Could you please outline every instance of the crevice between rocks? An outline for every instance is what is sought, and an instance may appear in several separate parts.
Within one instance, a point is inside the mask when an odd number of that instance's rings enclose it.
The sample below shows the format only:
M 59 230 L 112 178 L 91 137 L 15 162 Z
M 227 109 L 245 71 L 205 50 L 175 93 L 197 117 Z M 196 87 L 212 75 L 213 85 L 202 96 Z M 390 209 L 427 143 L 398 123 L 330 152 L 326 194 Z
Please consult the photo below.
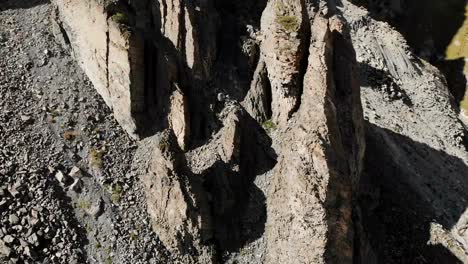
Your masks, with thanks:
M 304 33 L 305 42 L 303 43 L 303 47 L 300 48 L 303 49 L 303 54 L 300 63 L 299 76 L 297 86 L 298 84 L 298 91 L 296 103 L 288 115 L 288 118 L 291 118 L 293 114 L 297 112 L 301 105 L 301 98 L 303 93 L 304 79 L 308 68 L 310 51 L 309 49 L 311 44 L 311 25 L 307 7 L 305 0 L 301 0 L 303 21 Z

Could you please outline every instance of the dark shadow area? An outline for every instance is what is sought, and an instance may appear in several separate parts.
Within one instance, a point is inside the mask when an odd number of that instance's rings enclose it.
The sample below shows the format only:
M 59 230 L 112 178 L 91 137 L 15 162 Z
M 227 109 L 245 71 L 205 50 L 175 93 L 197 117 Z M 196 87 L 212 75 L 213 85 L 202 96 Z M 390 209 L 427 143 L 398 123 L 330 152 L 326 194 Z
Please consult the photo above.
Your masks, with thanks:
M 353 231 L 349 226 L 353 224 L 352 215 L 354 186 L 358 183 L 359 177 L 358 165 L 363 146 L 359 136 L 363 133 L 361 124 L 362 114 L 359 80 L 359 68 L 355 56 L 355 52 L 349 37 L 349 32 L 333 30 L 330 35 L 331 45 L 326 49 L 332 51 L 325 54 L 326 65 L 331 65 L 330 74 L 326 89 L 325 108 L 327 135 L 325 151 L 325 159 L 327 166 L 328 180 L 324 205 L 326 212 L 327 233 L 326 238 L 325 263 L 351 263 L 353 254 Z
M 458 259 L 444 247 L 428 245 L 430 237 L 430 226 L 432 222 L 442 224 L 445 230 L 450 230 L 457 222 L 468 205 L 466 202 L 468 198 L 466 173 L 468 168 L 464 162 L 456 157 L 452 156 L 389 130 L 366 122 L 366 139 L 367 145 L 364 171 L 360 185 L 359 206 L 362 212 L 361 226 L 370 246 L 381 263 L 461 263 Z M 369 263 L 363 256 L 360 263 Z
M 240 127 L 241 132 L 239 148 L 236 158 L 228 163 L 219 160 L 208 169 L 200 176 L 203 180 L 205 189 L 211 198 L 210 204 L 214 230 L 214 241 L 218 250 L 218 257 L 222 257 L 222 252 L 237 252 L 247 244 L 263 236 L 266 222 L 266 196 L 254 183 L 256 177 L 272 169 L 276 163 L 277 155 L 271 147 L 271 140 L 261 127 L 247 113 L 243 111 Z
M 217 116 L 224 106 L 224 102 L 217 101 L 219 93 L 236 100 L 244 96 L 248 89 L 253 70 L 248 57 L 242 52 L 242 43 L 238 40 L 247 34 L 247 23 L 254 21 L 258 24 L 261 11 L 253 12 L 257 4 L 223 0 L 212 3 L 200 3 L 196 7 L 194 2 L 184 2 L 185 7 L 181 7 L 181 17 L 185 16 L 190 18 L 194 32 L 186 32 L 186 21 L 182 20 L 179 26 L 178 46 L 160 31 L 162 18 L 167 19 L 166 14 L 161 14 L 164 10 L 157 1 L 133 1 L 132 5 L 138 6 L 137 10 L 135 27 L 142 32 L 145 39 L 145 83 L 144 87 L 145 103 L 144 112 L 140 114 L 141 118 L 141 133 L 143 137 L 148 137 L 168 127 L 167 115 L 170 108 L 170 98 L 176 89 L 180 90 L 185 97 L 190 131 L 190 149 L 203 145 L 223 126 Z M 191 43 L 186 42 L 187 38 L 194 38 Z M 194 45 L 192 51 L 190 45 Z M 190 56 L 192 61 L 189 65 Z
M 382 70 L 377 69 L 365 63 L 359 63 L 361 87 L 368 87 L 372 89 L 380 91 L 384 93 L 392 100 L 401 100 L 406 106 L 412 107 L 413 103 L 407 94 L 394 80 L 390 74 Z
M 463 72 L 464 68 L 464 64 L 463 59 L 454 61 L 445 60 L 445 52 L 454 37 L 463 24 L 465 17 L 465 7 L 468 1 L 464 0 L 401 0 L 397 1 L 381 0 L 350 0 L 355 4 L 365 7 L 373 18 L 379 20 L 388 22 L 402 34 L 415 53 L 440 69 L 445 76 L 447 80 L 449 88 L 458 103 L 462 98 L 466 88 L 466 80 Z
M 452 60 L 448 61 L 443 60 L 435 63 L 436 67 L 438 67 L 445 76 L 449 88 L 451 93 L 454 97 L 458 108 L 458 103 L 462 101 L 465 93 L 465 89 L 467 86 L 467 80 L 463 71 L 464 71 L 465 63 L 464 59 L 460 59 L 456 60 Z
M 47 0 L 0 0 L 0 11 L 2 11 L 10 9 L 25 9 L 44 4 L 49 3 L 49 1 Z
M 217 33 L 218 59 L 215 65 L 216 69 L 216 84 L 226 93 L 235 100 L 242 101 L 246 94 L 250 86 L 250 82 L 259 57 L 259 47 L 252 41 L 249 42 L 248 26 L 255 30 L 260 29 L 260 20 L 262 12 L 266 6 L 267 1 L 263 0 L 259 1 L 247 1 L 215 0 L 215 6 L 220 16 L 220 25 Z M 250 50 L 248 55 L 245 49 Z
M 159 146 L 163 146 L 172 157 L 175 171 L 184 194 L 192 197 L 187 200 L 188 210 L 187 216 L 195 223 L 200 223 L 199 237 L 193 238 L 186 232 L 183 239 L 186 244 L 183 248 L 183 254 L 189 254 L 195 257 L 200 253 L 190 245 L 191 241 L 199 240 L 206 246 L 214 246 L 213 261 L 217 263 L 224 263 L 223 257 L 230 252 L 238 252 L 247 244 L 254 241 L 263 236 L 265 230 L 266 216 L 266 196 L 254 183 L 256 177 L 272 169 L 276 165 L 277 155 L 271 147 L 272 141 L 265 132 L 247 112 L 240 110 L 237 132 L 241 134 L 233 147 L 233 153 L 229 161 L 220 159 L 216 149 L 208 149 L 198 155 L 208 155 L 206 162 L 214 161 L 214 163 L 202 171 L 194 173 L 188 165 L 187 158 L 176 142 L 175 135 L 171 131 L 168 140 L 160 141 Z
M 193 64 L 190 67 L 187 63 L 185 40 L 188 34 L 183 23 L 179 25 L 180 34 L 179 38 L 180 46 L 176 47 L 172 41 L 161 33 L 161 26 L 162 17 L 168 14 L 161 14 L 161 9 L 159 1 L 131 1 L 130 11 L 135 18 L 134 28 L 142 34 L 144 39 L 144 72 L 145 78 L 143 91 L 144 99 L 143 111 L 136 114 L 139 126 L 139 134 L 143 137 L 148 137 L 166 129 L 169 125 L 168 119 L 171 103 L 171 97 L 176 90 L 183 94 L 185 111 L 190 132 L 190 149 L 205 143 L 209 138 L 221 125 L 211 106 L 215 104 L 215 91 L 209 88 L 210 77 L 209 69 L 211 57 L 207 54 L 211 47 L 209 40 L 199 39 L 193 40 L 197 46 Z M 209 33 L 216 25 L 212 20 L 216 13 L 212 6 L 206 5 L 199 6 L 198 14 L 193 13 L 195 9 L 193 2 L 184 2 L 185 7 L 180 8 L 189 14 L 181 14 L 181 17 L 189 16 L 195 29 L 201 24 L 211 25 L 196 32 L 200 38 Z M 209 14 L 213 13 L 213 17 Z

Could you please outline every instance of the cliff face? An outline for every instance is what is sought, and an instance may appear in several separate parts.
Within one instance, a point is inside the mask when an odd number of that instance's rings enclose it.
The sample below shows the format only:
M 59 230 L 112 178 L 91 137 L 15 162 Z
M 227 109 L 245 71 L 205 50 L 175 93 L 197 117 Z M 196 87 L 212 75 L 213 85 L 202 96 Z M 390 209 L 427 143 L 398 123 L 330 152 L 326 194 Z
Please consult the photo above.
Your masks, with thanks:
M 359 93 L 358 70 L 346 23 L 332 6 L 326 7 L 325 3 L 314 3 L 295 1 L 271 1 L 267 3 L 196 2 L 192 3 L 180 1 L 100 3 L 95 1 L 56 1 L 59 32 L 64 32 L 73 52 L 109 106 L 113 108 L 117 120 L 132 135 L 143 136 L 155 134 L 144 141 L 147 163 L 142 178 L 147 188 L 148 210 L 153 220 L 153 228 L 170 251 L 185 262 L 208 263 L 218 260 L 223 252 L 240 250 L 248 241 L 264 237 L 265 244 L 259 249 L 267 263 L 288 262 L 292 257 L 303 263 L 352 262 L 353 254 L 352 206 L 353 192 L 359 181 L 364 149 L 363 119 Z M 249 222 L 251 205 L 262 211 L 253 222 Z M 257 177 L 263 178 L 263 190 L 258 190 L 254 183 Z M 87 24 L 78 23 L 76 17 L 85 18 Z M 255 201 L 261 195 L 264 202 Z M 219 16 L 227 16 L 226 22 Z
M 345 263 L 393 260 L 376 241 L 381 237 L 376 227 L 380 223 L 362 201 L 367 194 L 367 187 L 385 183 L 387 187 L 417 192 L 417 196 L 430 201 L 422 213 L 443 212 L 450 215 L 438 221 L 455 222 L 458 210 L 440 210 L 466 197 L 461 190 L 447 199 L 438 198 L 450 192 L 451 187 L 436 191 L 420 185 L 438 183 L 443 180 L 425 168 L 424 148 L 407 143 L 400 137 L 408 137 L 455 156 L 450 182 L 465 185 L 466 151 L 462 145 L 464 129 L 456 119 L 446 84 L 436 69 L 408 52 L 402 37 L 385 23 L 375 22 L 361 9 L 345 1 L 336 5 L 329 1 L 300 1 L 282 0 L 260 1 L 184 1 L 180 0 L 140 1 L 54 0 L 55 33 L 70 50 L 113 112 L 116 119 L 131 137 L 142 139 L 132 166 L 143 182 L 152 228 L 175 261 L 186 263 Z M 428 159 L 434 171 L 443 172 L 451 159 L 432 154 Z M 457 228 L 446 239 L 466 244 L 464 235 L 455 235 Z M 460 259 L 466 258 L 463 247 L 454 248 Z M 438 121 L 429 123 L 430 131 L 420 131 L 433 117 Z M 399 184 L 391 183 L 393 175 L 399 175 Z M 385 170 L 387 176 L 380 176 L 379 169 Z M 372 144 L 366 152 L 366 141 Z

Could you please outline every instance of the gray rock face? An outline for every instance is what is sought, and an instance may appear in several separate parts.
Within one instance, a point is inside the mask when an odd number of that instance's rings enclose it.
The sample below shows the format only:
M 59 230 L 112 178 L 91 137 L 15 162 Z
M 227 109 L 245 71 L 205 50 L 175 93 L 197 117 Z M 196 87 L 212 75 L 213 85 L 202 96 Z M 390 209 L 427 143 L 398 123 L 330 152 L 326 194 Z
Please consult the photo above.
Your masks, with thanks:
M 202 191 L 201 179 L 192 174 L 184 164 L 184 157 L 177 143 L 175 136 L 169 132 L 148 139 L 150 160 L 148 162 L 148 168 L 143 180 L 147 189 L 148 211 L 153 223 L 153 227 L 166 247 L 181 258 L 185 263 L 211 263 L 214 256 L 211 248 L 204 245 L 212 237 L 211 222 L 206 195 Z
M 460 227 L 466 225 L 466 181 L 468 158 L 464 141 L 466 130 L 457 118 L 457 109 L 444 77 L 438 69 L 418 57 L 413 52 L 401 34 L 384 22 L 376 21 L 364 10 L 345 2 L 344 15 L 350 24 L 352 41 L 355 47 L 360 68 L 361 88 L 363 105 L 366 122 L 366 139 L 367 145 L 365 171 L 360 186 L 360 194 L 364 234 L 358 234 L 359 238 L 366 237 L 370 240 L 362 244 L 370 243 L 374 257 L 368 258 L 368 253 L 362 253 L 362 264 L 376 261 L 386 263 L 391 262 L 412 261 L 423 257 L 437 263 L 451 262 L 455 256 L 465 263 L 467 256 L 466 237 Z M 451 251 L 453 255 L 442 250 L 436 250 L 426 242 L 443 245 Z M 376 219 L 385 216 L 391 224 L 387 225 Z M 402 253 L 400 255 L 387 253 L 388 248 Z M 405 239 L 410 236 L 416 239 Z

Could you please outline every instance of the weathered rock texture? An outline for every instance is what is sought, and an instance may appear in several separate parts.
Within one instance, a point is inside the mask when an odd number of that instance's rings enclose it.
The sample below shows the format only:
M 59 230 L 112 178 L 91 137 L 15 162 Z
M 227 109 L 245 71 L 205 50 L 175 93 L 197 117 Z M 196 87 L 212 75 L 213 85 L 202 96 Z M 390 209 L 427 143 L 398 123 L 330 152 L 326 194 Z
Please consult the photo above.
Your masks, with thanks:
M 424 162 L 410 155 L 404 140 L 381 129 L 395 129 L 387 123 L 378 123 L 370 105 L 385 105 L 391 112 L 378 115 L 396 119 L 391 124 L 396 126 L 398 120 L 412 120 L 420 125 L 432 118 L 437 118 L 446 131 L 439 137 L 433 137 L 437 127 L 429 125 L 431 132 L 421 131 L 421 127 L 408 125 L 411 136 L 449 153 L 461 157 L 466 154 L 461 148 L 460 127 L 452 113 L 441 110 L 450 107 L 450 96 L 437 71 L 422 61 L 415 62 L 404 46 L 402 37 L 383 23 L 370 23 L 355 6 L 339 0 L 340 9 L 330 1 L 289 0 L 245 1 L 124 0 L 105 3 L 94 0 L 56 0 L 59 31 L 99 91 L 113 109 L 116 118 L 131 135 L 148 137 L 141 141 L 134 163 L 146 190 L 148 209 L 153 227 L 175 262 L 194 263 L 238 262 L 243 263 L 371 263 L 380 257 L 372 242 L 374 235 L 366 226 L 367 209 L 359 208 L 357 201 L 366 180 L 360 180 L 365 150 L 364 129 L 369 133 L 367 140 L 372 144 L 365 165 L 367 177 L 374 177 L 378 153 L 392 162 L 381 166 L 394 174 L 409 175 L 417 174 L 417 169 L 398 165 L 413 159 L 419 169 Z M 365 91 L 367 122 L 363 121 L 359 77 L 364 81 L 362 87 L 381 85 L 382 98 Z M 435 199 L 429 189 L 413 187 L 419 180 L 403 179 L 423 199 Z M 445 159 L 436 156 L 428 166 L 441 173 Z M 411 86 L 431 90 L 431 96 L 412 95 Z M 460 171 L 466 159 L 460 157 L 453 180 L 460 179 Z M 434 104 L 434 94 L 442 98 L 434 110 L 420 106 Z M 82 26 L 76 19 L 76 11 L 86 19 Z M 462 245 L 465 234 L 451 237 Z M 367 34 L 365 29 L 372 25 L 374 34 Z M 359 52 L 357 63 L 352 41 Z M 447 198 L 437 201 L 448 207 Z M 458 193 L 450 198 L 455 200 L 464 194 Z
M 263 13 L 261 23 L 261 31 L 262 35 L 261 46 L 261 56 L 265 63 L 271 85 L 271 97 L 272 120 L 277 123 L 285 123 L 292 114 L 297 108 L 301 94 L 301 89 L 303 74 L 301 71 L 301 63 L 304 63 L 305 50 L 308 48 L 310 28 L 308 22 L 309 18 L 306 9 L 305 2 L 301 1 L 269 1 Z
M 90 0 L 83 1 L 73 0 L 56 0 L 55 4 L 57 8 L 55 14 L 55 32 L 62 34 L 59 38 L 64 38 L 66 43 L 71 45 L 73 54 L 109 107 L 113 109 L 116 119 L 131 136 L 137 137 L 138 131 L 138 119 L 144 108 L 144 45 L 142 36 L 125 23 L 129 23 L 130 18 L 123 14 L 121 20 L 107 12 L 105 4 Z
M 207 200 L 207 195 L 203 192 L 202 179 L 191 173 L 185 162 L 183 154 L 178 146 L 173 134 L 168 131 L 151 139 L 146 149 L 150 156 L 147 166 L 148 173 L 144 175 L 143 180 L 147 189 L 148 211 L 153 221 L 153 227 L 166 247 L 175 254 L 177 254 L 184 263 L 212 263 L 213 255 L 210 248 L 203 245 L 212 238 L 212 223 Z
M 281 137 L 281 153 L 274 171 L 274 177 L 268 200 L 267 236 L 268 240 L 267 263 L 287 262 L 302 263 L 352 263 L 353 255 L 352 206 L 352 194 L 360 175 L 364 146 L 362 113 L 359 94 L 359 84 L 356 78 L 357 67 L 354 57 L 353 49 L 343 36 L 343 22 L 334 16 L 328 20 L 319 14 L 311 14 L 311 45 L 309 49 L 308 67 L 305 76 L 300 108 L 290 121 L 291 125 Z
M 335 11 L 326 11 L 325 5 L 300 1 L 273 0 L 267 3 L 189 2 L 179 0 L 106 3 L 94 1 L 57 1 L 58 26 L 69 41 L 76 57 L 108 104 L 113 108 L 116 118 L 131 135 L 157 134 L 143 141 L 140 154 L 145 167 L 142 178 L 146 187 L 149 213 L 153 221 L 153 228 L 173 256 L 186 263 L 211 263 L 227 252 L 236 252 L 258 238 L 266 242 L 258 251 L 263 254 L 265 263 L 290 262 L 304 263 L 351 262 L 353 257 L 353 226 L 352 221 L 353 193 L 359 178 L 364 147 L 362 114 L 354 51 L 347 37 L 346 24 Z M 241 38 L 243 44 L 224 36 L 223 29 Z M 256 176 L 266 177 L 268 184 L 255 185 Z M 76 11 L 85 19 L 84 26 L 77 22 Z M 226 23 L 218 14 L 227 15 Z M 257 122 L 265 122 L 265 130 Z

